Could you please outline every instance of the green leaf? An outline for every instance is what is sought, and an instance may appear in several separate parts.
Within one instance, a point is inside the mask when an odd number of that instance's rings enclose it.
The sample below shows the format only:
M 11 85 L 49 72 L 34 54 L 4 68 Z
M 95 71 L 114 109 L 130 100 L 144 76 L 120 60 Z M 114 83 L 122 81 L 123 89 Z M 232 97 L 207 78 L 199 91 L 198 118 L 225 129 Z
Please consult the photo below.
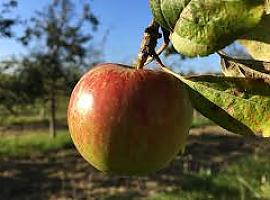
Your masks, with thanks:
M 150 0 L 150 6 L 152 11 L 153 17 L 154 15 L 154 20 L 157 22 L 163 27 L 169 30 L 170 30 L 170 28 L 165 19 L 161 8 L 161 0 Z
M 242 37 L 243 39 L 240 40 L 240 42 L 248 51 L 253 58 L 258 60 L 265 61 L 270 61 L 270 15 L 266 15 L 259 24 L 255 29 Z M 270 10 L 270 5 L 269 7 L 269 12 Z
M 234 1 L 212 0 L 150 0 L 151 7 L 155 20 L 160 23 L 161 26 L 170 30 L 171 32 L 171 40 L 176 50 L 180 53 L 190 57 L 197 56 L 206 56 L 228 45 L 245 33 L 248 32 L 258 24 L 265 13 L 265 0 L 240 0 Z
M 255 79 L 214 76 L 208 75 L 185 78 L 165 68 L 162 68 L 179 79 L 186 84 L 189 92 L 190 98 L 194 107 L 205 116 L 224 128 L 237 134 L 246 135 L 253 135 L 266 137 L 270 137 L 270 85 Z
M 270 0 L 265 0 L 265 6 L 266 14 L 269 15 L 270 13 Z
M 179 18 L 180 14 L 183 10 L 188 4 L 191 1 L 189 0 L 163 0 L 161 4 L 161 8 L 165 19 L 167 23 L 171 29 L 172 30 L 173 30 Z
M 178 19 L 180 14 L 185 7 L 190 1 L 191 0 L 150 0 L 150 6 L 155 20 L 163 27 L 167 29 L 172 31 Z

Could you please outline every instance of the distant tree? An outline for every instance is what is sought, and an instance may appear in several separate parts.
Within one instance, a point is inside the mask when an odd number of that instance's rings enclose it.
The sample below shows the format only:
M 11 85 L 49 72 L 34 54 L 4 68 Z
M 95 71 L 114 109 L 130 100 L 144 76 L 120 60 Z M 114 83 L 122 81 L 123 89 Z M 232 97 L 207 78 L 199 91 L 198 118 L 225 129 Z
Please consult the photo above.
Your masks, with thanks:
M 15 0 L 5 0 L 0 6 L 0 37 L 10 37 L 12 36 L 12 32 L 11 27 L 17 23 L 18 19 L 14 18 L 7 14 L 10 14 L 11 9 L 17 6 L 17 1 Z
M 21 107 L 25 105 L 33 104 L 36 98 L 42 95 L 42 90 L 43 84 L 39 81 L 40 72 L 30 65 L 26 68 L 22 68 L 18 67 L 21 63 L 14 59 L 1 63 L 0 70 L 0 104 L 2 108 L 6 109 L 9 113 L 13 114 L 17 114 L 16 108 Z
M 21 104 L 25 99 L 24 100 L 25 95 L 22 94 L 22 90 L 18 89 L 21 85 L 16 83 L 18 80 L 15 75 L 11 74 L 5 73 L 9 67 L 10 66 L 6 63 L 1 63 L 0 68 L 0 107 L 1 107 L 7 110 L 12 113 L 15 113 L 14 108 L 15 104 L 20 103 L 18 102 L 19 100 Z M 12 27 L 17 23 L 18 23 L 18 19 L 13 17 L 14 16 L 12 12 L 11 12 L 13 8 L 17 7 L 17 1 L 15 0 L 5 0 L 0 2 L 0 38 L 5 37 L 6 37 L 10 38 L 14 36 L 12 31 Z M 17 94 L 21 96 L 21 98 L 17 98 Z
M 89 3 L 79 3 L 83 7 L 77 8 L 74 0 L 55 0 L 46 7 L 46 8 L 39 11 L 31 18 L 30 22 L 25 30 L 25 34 L 19 39 L 22 43 L 30 48 L 29 54 L 24 57 L 21 63 L 21 74 L 26 73 L 29 79 L 37 79 L 33 82 L 41 82 L 43 86 L 37 90 L 42 91 L 42 98 L 49 101 L 50 109 L 50 133 L 54 138 L 56 134 L 56 104 L 59 91 L 65 92 L 67 94 L 70 92 L 81 72 L 91 65 L 97 62 L 100 57 L 99 51 L 91 45 L 94 31 L 98 28 L 99 21 L 91 11 Z M 31 87 L 35 87 L 34 83 Z
M 20 85 L 16 83 L 17 81 L 13 75 L 11 74 L 0 73 L 0 108 L 2 108 L 1 111 L 5 110 L 9 112 L 10 113 L 15 114 L 15 110 L 14 109 L 15 105 L 21 104 L 22 99 L 24 98 L 23 95 L 16 93 L 15 92 L 15 91 L 19 91 L 21 94 L 21 91 L 17 88 L 15 87 L 20 86 Z M 23 97 L 19 99 L 17 95 L 21 95 Z

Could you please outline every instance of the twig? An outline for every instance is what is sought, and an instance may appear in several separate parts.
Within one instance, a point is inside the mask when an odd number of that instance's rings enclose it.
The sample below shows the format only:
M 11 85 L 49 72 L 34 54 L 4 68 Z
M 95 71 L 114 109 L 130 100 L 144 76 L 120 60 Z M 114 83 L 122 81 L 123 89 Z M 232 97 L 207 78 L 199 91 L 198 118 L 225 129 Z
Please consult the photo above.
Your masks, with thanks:
M 167 30 L 163 28 L 160 29 L 162 29 L 163 37 L 164 40 L 163 43 L 157 51 L 156 53 L 158 56 L 162 54 L 165 49 L 167 48 L 170 42 L 170 37 L 169 39 L 170 32 Z M 146 63 L 143 65 L 148 65 L 150 63 L 154 60 L 154 58 L 152 55 L 151 57 L 147 59 Z
M 149 56 L 153 56 L 155 53 L 155 48 L 157 44 L 157 40 L 163 36 L 159 33 L 159 28 L 160 28 L 159 24 L 153 20 L 152 21 L 149 26 L 145 29 L 144 36 L 142 42 L 140 51 L 138 55 L 138 59 L 136 68 L 139 69 L 143 68 Z

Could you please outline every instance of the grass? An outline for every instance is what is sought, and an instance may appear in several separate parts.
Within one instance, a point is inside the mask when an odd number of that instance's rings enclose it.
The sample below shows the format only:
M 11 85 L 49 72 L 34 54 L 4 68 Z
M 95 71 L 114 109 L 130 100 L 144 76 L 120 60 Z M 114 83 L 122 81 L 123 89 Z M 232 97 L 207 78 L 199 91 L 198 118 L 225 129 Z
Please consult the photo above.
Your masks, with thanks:
M 214 199 L 225 200 L 229 199 L 236 200 L 249 200 L 253 199 L 268 200 L 270 199 L 270 157 L 266 154 L 261 155 L 249 156 L 244 158 L 233 164 L 228 166 L 223 170 L 215 174 L 200 173 L 192 174 L 186 174 L 183 179 L 183 183 L 179 186 L 179 190 L 169 193 L 160 194 L 150 198 L 145 198 L 145 200 L 199 200 Z
M 192 123 L 191 128 L 197 128 L 210 125 L 215 125 L 215 123 L 205 117 L 204 117 L 201 115 L 197 116 L 194 116 Z
M 68 147 L 72 145 L 72 142 L 70 137 L 67 131 L 59 131 L 56 137 L 53 140 L 47 132 L 31 132 L 19 135 L 2 136 L 0 140 L 0 157 L 26 156 L 29 156 L 36 153 L 44 153 L 48 151 L 60 149 Z
M 200 199 L 200 200 L 205 197 L 207 200 L 207 198 L 209 199 L 213 198 L 211 196 L 207 196 L 205 193 L 197 192 L 179 192 L 177 193 L 165 194 L 161 194 L 157 196 L 151 198 L 147 198 L 144 200 L 189 200 Z
M 4 118 L 0 118 L 0 122 L 1 126 L 6 126 L 4 127 L 12 126 L 25 127 L 29 126 L 44 127 L 48 127 L 49 125 L 49 120 L 46 116 L 46 118 L 41 118 L 40 116 L 36 115 L 27 115 L 15 116 L 9 115 Z M 202 116 L 199 116 L 194 118 L 192 123 L 191 128 L 197 128 L 210 125 L 215 125 L 215 123 L 206 118 Z M 66 116 L 63 114 L 57 114 L 59 115 L 57 118 L 57 124 L 64 125 L 66 126 Z
M 22 107 L 24 108 L 18 107 L 20 108 L 15 108 L 16 114 L 12 114 L 8 112 L 0 107 L 0 126 L 20 126 L 35 125 L 39 125 L 48 126 L 49 122 L 50 113 L 49 104 L 44 105 L 40 101 L 35 104 Z M 57 105 L 56 115 L 57 121 L 61 124 L 66 124 L 66 114 L 69 97 L 62 96 L 58 96 L 56 105 Z
M 1 121 L 1 125 L 4 126 L 23 126 L 27 125 L 42 124 L 45 126 L 48 126 L 49 122 L 49 120 L 45 118 L 46 119 L 43 119 L 37 116 L 33 115 L 29 116 L 9 116 L 5 118 Z
M 227 166 L 222 166 L 221 171 L 215 173 L 206 171 L 201 171 L 197 173 L 191 173 L 179 174 L 183 180 L 176 188 L 174 191 L 155 195 L 156 196 L 145 198 L 143 200 L 205 200 L 210 199 L 225 200 L 229 199 L 236 200 L 252 200 L 250 199 L 270 200 L 270 159 L 269 152 L 262 152 L 255 154 L 251 154 L 238 160 Z M 69 147 L 73 145 L 67 130 L 59 131 L 56 138 L 52 139 L 47 131 L 39 132 L 33 130 L 22 134 L 19 133 L 10 135 L 6 134 L 0 138 L 0 157 L 17 157 L 30 156 L 34 154 L 44 154 L 49 151 L 61 149 Z M 5 124 L 1 123 L 3 125 L 20 125 L 33 124 L 41 122 L 41 119 L 36 116 L 27 116 L 5 118 Z M 194 118 L 192 126 L 194 128 L 209 125 L 213 125 L 214 123 L 200 115 Z M 57 118 L 61 121 L 65 121 L 65 107 L 63 106 L 62 111 L 63 109 L 62 115 Z M 48 125 L 48 120 L 42 121 L 46 125 Z
M 145 198 L 142 200 L 205 200 L 212 199 L 225 200 L 229 199 L 234 200 L 260 200 L 270 200 L 270 157 L 267 151 L 262 151 L 258 153 L 254 153 L 235 161 L 231 164 L 222 166 L 221 171 L 216 172 L 206 171 L 179 173 L 181 177 L 181 183 L 171 192 L 163 193 L 150 197 Z M 14 157 L 29 156 L 40 153 L 44 154 L 49 151 L 71 147 L 72 143 L 71 139 L 67 131 L 59 131 L 56 138 L 52 139 L 47 132 L 31 132 L 19 135 L 5 135 L 0 140 L 0 157 Z

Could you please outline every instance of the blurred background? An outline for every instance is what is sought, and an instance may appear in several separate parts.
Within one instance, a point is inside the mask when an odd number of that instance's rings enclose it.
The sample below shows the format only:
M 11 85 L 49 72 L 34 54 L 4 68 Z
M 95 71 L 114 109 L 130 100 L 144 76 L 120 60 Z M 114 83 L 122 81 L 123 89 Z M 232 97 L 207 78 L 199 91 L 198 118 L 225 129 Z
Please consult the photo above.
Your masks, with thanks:
M 130 1 L 120 0 L 116 1 L 96 0 L 0 0 L 0 187 L 0 199 L 6 200 L 39 199 L 105 199 L 109 200 L 134 199 L 156 200 L 183 199 L 270 199 L 270 142 L 264 139 L 244 138 L 228 132 L 194 111 L 194 119 L 188 143 L 184 155 L 180 155 L 165 169 L 145 177 L 122 177 L 105 175 L 97 171 L 82 159 L 74 147 L 68 132 L 66 120 L 66 113 L 69 97 L 74 86 L 82 74 L 88 70 L 94 65 L 101 62 L 114 62 L 128 64 L 134 63 L 139 49 L 144 30 L 151 20 L 151 14 L 149 8 L 148 1 Z M 165 64 L 171 67 L 175 71 L 187 74 L 220 73 L 219 57 L 215 54 L 207 57 L 189 59 L 170 50 L 162 58 Z M 229 53 L 246 56 L 245 51 L 236 43 L 227 48 Z

